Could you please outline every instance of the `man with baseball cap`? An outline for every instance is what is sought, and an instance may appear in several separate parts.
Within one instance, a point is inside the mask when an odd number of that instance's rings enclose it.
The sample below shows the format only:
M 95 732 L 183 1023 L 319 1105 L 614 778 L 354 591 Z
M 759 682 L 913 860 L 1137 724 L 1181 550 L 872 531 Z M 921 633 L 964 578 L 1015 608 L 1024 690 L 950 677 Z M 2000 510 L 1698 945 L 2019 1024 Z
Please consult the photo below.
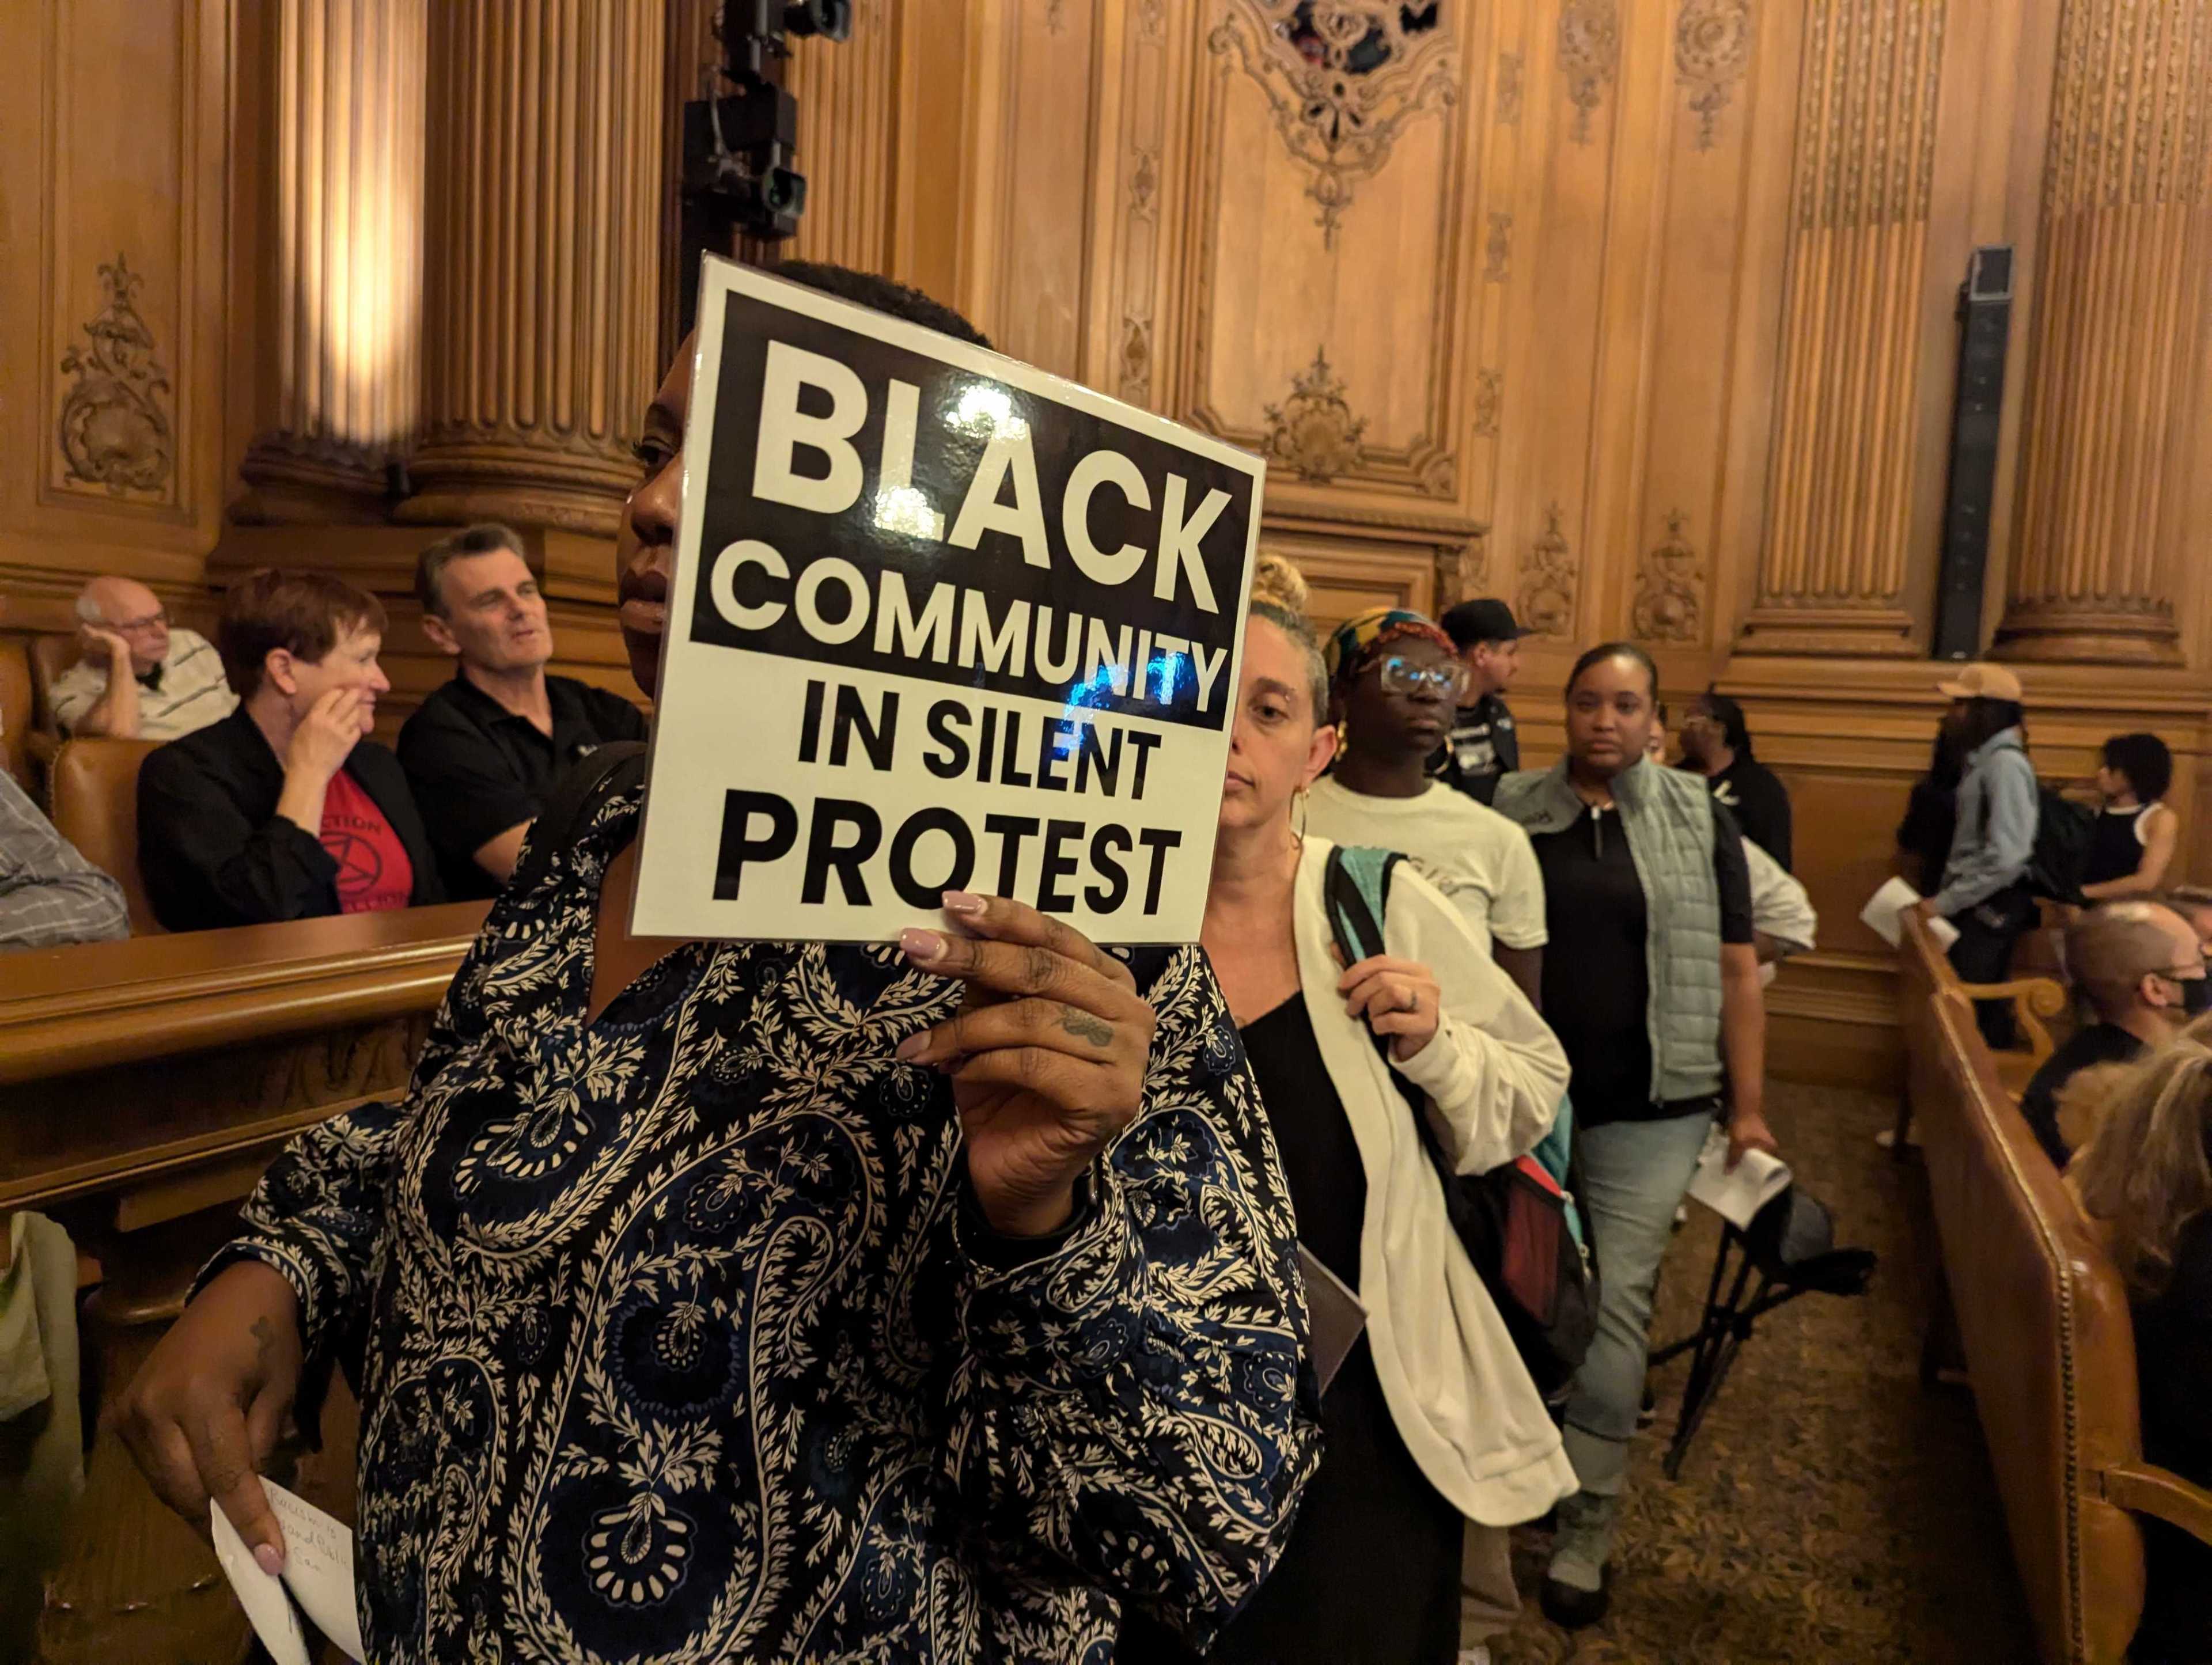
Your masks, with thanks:
M 1440 621 L 1468 670 L 1468 693 L 1471 702 L 1459 707 L 1442 758 L 1440 774 L 1447 782 L 1487 805 L 1501 777 L 1520 767 L 1515 722 L 1503 696 L 1517 671 L 1518 641 L 1527 632 L 1518 625 L 1508 605 L 1502 599 L 1483 598 L 1461 601 L 1444 613 Z
M 2015 673 L 1999 665 L 1973 662 L 1936 686 L 1953 703 L 1946 720 L 1965 752 L 1966 771 L 1959 789 L 1957 821 L 1940 891 L 1918 906 L 1954 923 L 1960 933 L 1949 955 L 1962 981 L 1996 983 L 2007 978 L 2014 945 L 2037 918 L 2037 905 L 2027 882 L 2039 814 L 2039 789 L 2023 734 L 2022 686 Z M 1977 1018 L 1986 1042 L 1995 1049 L 2013 1045 L 2014 1027 L 2009 1001 L 1978 1001 Z

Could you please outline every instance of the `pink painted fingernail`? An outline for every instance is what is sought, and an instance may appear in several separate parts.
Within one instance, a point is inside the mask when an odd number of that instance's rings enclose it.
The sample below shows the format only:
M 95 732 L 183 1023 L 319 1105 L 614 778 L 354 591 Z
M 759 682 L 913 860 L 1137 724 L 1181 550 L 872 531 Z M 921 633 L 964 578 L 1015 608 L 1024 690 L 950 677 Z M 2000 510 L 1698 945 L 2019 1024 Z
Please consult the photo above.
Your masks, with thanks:
M 255 1546 L 253 1555 L 256 1563 L 264 1573 L 273 1577 L 279 1576 L 283 1569 L 283 1558 L 275 1547 L 264 1543 Z
M 902 932 L 899 940 L 901 949 L 910 959 L 925 965 L 932 963 L 942 957 L 945 951 L 944 939 L 938 933 L 916 927 L 910 927 Z
M 942 904 L 945 911 L 958 916 L 969 917 L 981 915 L 988 907 L 984 898 L 974 894 L 958 890 L 948 890 L 942 894 Z
M 910 1062 L 919 1058 L 928 1048 L 929 1036 L 926 1032 L 919 1032 L 904 1038 L 895 1049 L 895 1056 L 903 1061 Z

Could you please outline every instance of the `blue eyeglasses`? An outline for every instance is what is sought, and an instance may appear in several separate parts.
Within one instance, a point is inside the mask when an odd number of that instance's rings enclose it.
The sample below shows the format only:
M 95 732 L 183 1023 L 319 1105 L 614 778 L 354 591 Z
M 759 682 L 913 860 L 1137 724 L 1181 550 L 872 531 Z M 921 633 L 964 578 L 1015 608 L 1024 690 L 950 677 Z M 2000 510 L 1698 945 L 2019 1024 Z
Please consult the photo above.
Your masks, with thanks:
M 1458 664 L 1425 667 L 1401 656 L 1393 656 L 1381 661 L 1378 671 L 1379 684 L 1385 691 L 1413 696 L 1423 690 L 1431 690 L 1442 697 L 1456 699 L 1466 688 L 1466 669 Z

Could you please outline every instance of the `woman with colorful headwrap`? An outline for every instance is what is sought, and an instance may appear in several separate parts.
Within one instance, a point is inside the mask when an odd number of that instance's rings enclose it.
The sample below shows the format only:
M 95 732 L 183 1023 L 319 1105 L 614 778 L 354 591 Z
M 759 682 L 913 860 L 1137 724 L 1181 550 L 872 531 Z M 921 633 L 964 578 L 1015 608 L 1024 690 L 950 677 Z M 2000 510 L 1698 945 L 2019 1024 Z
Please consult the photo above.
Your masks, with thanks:
M 1448 635 L 1420 613 L 1398 609 L 1373 609 L 1345 621 L 1329 638 L 1325 654 L 1340 733 L 1336 767 L 1311 793 L 1307 819 L 1310 830 L 1337 843 L 1399 850 L 1457 906 L 1475 938 L 1533 1000 L 1540 1001 L 1541 958 L 1547 935 L 1543 882 L 1527 835 L 1508 818 L 1428 775 L 1427 763 L 1449 728 L 1465 686 L 1466 667 Z
M 1453 905 L 1412 870 L 1394 877 L 1382 925 L 1387 951 L 1346 968 L 1337 960 L 1322 887 L 1331 845 L 1300 833 L 1294 806 L 1332 757 L 1328 678 L 1294 569 L 1272 557 L 1255 581 L 1202 936 L 1261 1091 L 1307 1251 L 1358 1295 L 1367 1321 L 1322 1400 L 1325 1452 L 1278 1567 L 1207 1656 L 1215 1662 L 1328 1661 L 1331 1665 L 1440 1665 L 1487 1657 L 1483 1644 L 1518 1614 L 1505 1528 L 1540 1515 L 1575 1484 L 1562 1442 L 1481 1279 L 1458 1246 L 1407 1101 L 1417 1103 L 1462 1170 L 1487 1170 L 1531 1149 L 1548 1130 L 1567 1075 L 1564 1054 L 1534 1008 L 1477 944 Z M 1188 1656 L 1138 1616 L 1129 1619 L 1117 1657 L 1152 1663 Z

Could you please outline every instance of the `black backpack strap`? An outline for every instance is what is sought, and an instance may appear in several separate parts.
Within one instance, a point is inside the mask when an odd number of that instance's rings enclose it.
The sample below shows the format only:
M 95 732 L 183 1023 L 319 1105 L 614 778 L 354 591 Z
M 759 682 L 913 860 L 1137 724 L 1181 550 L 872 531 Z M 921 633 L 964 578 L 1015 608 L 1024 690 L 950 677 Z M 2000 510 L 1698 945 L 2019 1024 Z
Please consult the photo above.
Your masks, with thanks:
M 508 888 L 519 893 L 543 882 L 556 851 L 568 848 L 607 799 L 642 777 L 647 747 L 643 741 L 623 741 L 604 744 L 579 762 L 557 781 L 530 829 L 520 860 L 509 881 Z

